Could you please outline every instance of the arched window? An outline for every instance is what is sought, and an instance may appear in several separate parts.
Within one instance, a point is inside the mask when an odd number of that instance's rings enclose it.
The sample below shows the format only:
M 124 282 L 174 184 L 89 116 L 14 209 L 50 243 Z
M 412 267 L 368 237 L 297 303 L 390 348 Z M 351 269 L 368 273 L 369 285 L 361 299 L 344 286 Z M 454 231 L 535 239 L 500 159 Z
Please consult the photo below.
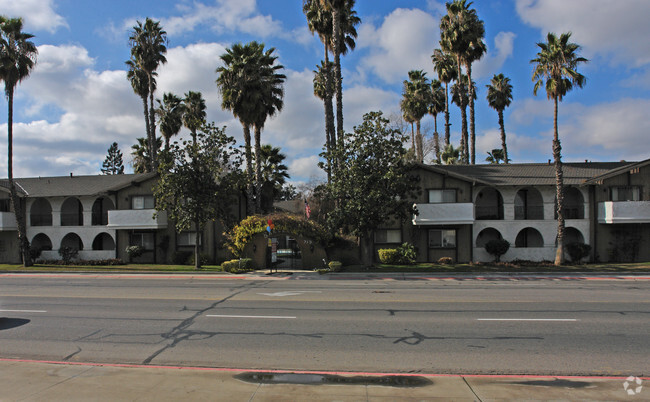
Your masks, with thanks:
M 533 228 L 529 227 L 520 231 L 517 236 L 515 242 L 515 247 L 529 248 L 538 247 L 543 247 L 543 238 L 539 231 Z
M 92 225 L 94 226 L 99 225 L 104 226 L 108 224 L 108 211 L 115 209 L 114 205 L 111 199 L 106 197 L 102 197 L 97 199 L 94 203 L 92 209 Z
M 584 243 L 584 237 L 581 232 L 577 229 L 573 227 L 566 227 L 565 230 L 563 242 L 565 246 L 571 243 Z M 557 238 L 556 236 L 555 243 L 557 246 Z
M 31 244 L 31 248 L 41 250 L 52 250 L 52 243 L 49 237 L 42 233 L 38 233 L 32 240 Z
M 72 249 L 81 250 L 83 250 L 83 243 L 81 239 L 77 234 L 73 233 L 69 233 L 62 239 L 60 248 L 68 247 Z
M 52 226 L 52 209 L 49 201 L 43 198 L 39 198 L 35 200 L 30 209 L 30 226 Z
M 99 233 L 95 238 L 92 245 L 92 250 L 115 250 L 115 243 L 112 237 L 107 233 Z
M 543 199 L 540 193 L 537 189 L 528 187 L 529 188 L 524 188 L 518 191 L 515 197 L 515 220 L 544 220 L 543 207 Z
M 484 228 L 478 235 L 476 239 L 476 247 L 483 248 L 490 240 L 498 240 L 502 239 L 501 233 L 497 230 L 493 228 Z
M 61 226 L 83 226 L 83 207 L 80 201 L 76 198 L 67 198 L 63 204 L 61 210 Z
M 499 191 L 493 188 L 484 188 L 478 194 L 475 203 L 475 216 L 476 220 L 503 220 L 503 199 Z
M 574 187 L 565 187 L 564 190 L 564 204 L 563 202 L 564 218 L 567 219 L 584 219 L 584 198 L 580 190 Z M 557 200 L 555 200 L 555 219 L 557 219 Z

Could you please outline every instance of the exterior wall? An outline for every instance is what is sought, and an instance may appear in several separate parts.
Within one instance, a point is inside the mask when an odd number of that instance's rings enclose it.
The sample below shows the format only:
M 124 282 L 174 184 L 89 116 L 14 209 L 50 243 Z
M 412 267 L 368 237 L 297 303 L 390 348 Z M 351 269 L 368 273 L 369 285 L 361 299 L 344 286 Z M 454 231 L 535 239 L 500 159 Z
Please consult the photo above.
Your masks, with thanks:
M 474 248 L 474 260 L 486 262 L 493 261 L 494 257 L 486 252 L 484 248 L 476 246 L 476 241 L 482 230 L 492 228 L 498 231 L 504 239 L 510 242 L 511 246 L 507 253 L 501 257 L 502 261 L 524 260 L 537 261 L 554 261 L 556 250 L 557 224 L 555 217 L 555 186 L 537 186 L 533 187 L 541 194 L 543 202 L 543 220 L 515 219 L 515 198 L 518 191 L 524 188 L 532 188 L 528 186 L 508 186 L 495 188 L 503 198 L 504 220 L 476 220 L 473 226 L 473 237 L 472 244 Z M 585 242 L 589 244 L 591 224 L 589 218 L 591 214 L 589 199 L 589 192 L 586 187 L 577 188 L 582 194 L 584 202 L 584 219 L 565 219 L 565 227 L 575 229 L 580 232 Z M 539 232 L 543 239 L 543 247 L 516 247 L 515 243 L 518 233 L 529 227 L 533 228 Z M 478 194 L 485 187 L 477 187 L 474 194 Z
M 302 266 L 297 268 L 308 269 L 323 268 L 323 259 L 327 260 L 327 254 L 323 246 L 309 239 L 300 237 L 295 237 L 297 244 L 300 249 Z M 252 258 L 255 269 L 269 269 L 270 253 L 270 248 L 268 247 L 269 237 L 264 234 L 258 234 L 245 246 L 243 254 Z M 274 234 L 270 237 L 275 237 L 284 236 L 284 234 Z
M 595 260 L 605 262 L 613 262 L 650 261 L 650 223 L 597 223 L 593 234 L 595 245 Z M 650 201 L 650 164 L 639 168 L 638 172 L 632 173 L 626 172 L 614 177 L 603 180 L 602 184 L 593 187 L 594 199 L 594 208 L 598 208 L 599 203 L 610 201 L 611 188 L 617 186 L 640 186 L 640 205 Z M 647 221 L 650 216 L 638 216 L 638 221 Z M 646 214 L 646 209 L 638 208 L 639 213 Z M 599 216 L 595 212 L 593 218 L 596 223 Z M 635 204 L 635 201 L 629 201 L 625 203 Z

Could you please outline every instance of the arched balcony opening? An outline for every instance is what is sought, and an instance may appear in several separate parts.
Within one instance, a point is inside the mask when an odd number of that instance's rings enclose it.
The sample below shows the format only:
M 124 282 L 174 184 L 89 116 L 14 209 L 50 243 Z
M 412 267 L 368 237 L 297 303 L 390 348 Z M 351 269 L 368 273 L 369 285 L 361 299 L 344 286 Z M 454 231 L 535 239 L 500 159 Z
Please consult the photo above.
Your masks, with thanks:
M 515 242 L 515 247 L 522 248 L 528 248 L 543 247 L 543 238 L 539 231 L 533 228 L 529 227 L 520 231 L 517 236 Z
M 502 236 L 500 232 L 493 228 L 484 228 L 478 235 L 475 243 L 477 248 L 483 248 L 489 241 L 494 240 L 501 240 Z
M 32 203 L 30 210 L 30 226 L 52 226 L 52 209 L 51 205 L 48 200 L 42 198 L 38 198 Z
M 92 226 L 104 226 L 108 225 L 108 211 L 116 209 L 111 199 L 106 197 L 101 197 L 96 200 L 93 205 L 92 210 Z
M 83 207 L 80 201 L 76 198 L 67 198 L 64 202 L 61 208 L 61 226 L 83 226 Z
M 81 239 L 77 234 L 73 233 L 69 233 L 62 239 L 60 248 L 62 249 L 66 247 L 77 250 L 83 250 L 83 243 Z
M 584 219 L 584 198 L 581 192 L 577 188 L 573 187 L 564 187 L 564 193 L 563 214 L 565 219 Z M 557 220 L 557 197 L 555 200 L 554 217 Z
M 499 191 L 493 188 L 484 188 L 478 194 L 475 203 L 475 220 L 504 220 L 503 207 L 503 199 Z
M 544 220 L 543 205 L 543 199 L 540 193 L 537 189 L 528 187 L 519 190 L 515 197 L 515 220 Z
M 31 248 L 43 251 L 44 250 L 52 250 L 53 248 L 52 242 L 48 236 L 42 233 L 40 233 L 35 236 L 34 237 L 31 242 Z
M 115 250 L 115 242 L 111 236 L 107 233 L 99 233 L 95 238 L 92 244 L 92 250 Z
M 582 235 L 581 231 L 573 227 L 566 227 L 565 229 L 563 242 L 565 246 L 571 243 L 585 243 L 583 233 Z M 557 237 L 556 235 L 555 244 L 557 247 Z

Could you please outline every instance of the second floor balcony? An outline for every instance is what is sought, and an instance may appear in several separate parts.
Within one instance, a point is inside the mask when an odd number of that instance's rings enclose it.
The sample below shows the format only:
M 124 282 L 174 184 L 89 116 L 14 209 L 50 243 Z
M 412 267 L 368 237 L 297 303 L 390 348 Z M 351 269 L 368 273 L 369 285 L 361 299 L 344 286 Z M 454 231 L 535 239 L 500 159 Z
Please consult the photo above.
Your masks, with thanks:
M 475 220 L 474 217 L 474 207 L 473 203 L 425 203 L 421 204 L 414 204 L 420 214 L 413 216 L 413 225 L 446 225 L 469 224 L 473 224 Z
M 155 209 L 134 209 L 132 210 L 114 210 L 108 211 L 108 228 L 122 230 L 151 229 L 162 229 L 167 228 L 168 223 L 167 214 L 165 211 L 156 213 Z
M 17 229 L 17 224 L 14 213 L 12 212 L 0 212 L 0 231 L 16 231 Z
M 606 202 L 602 202 L 598 204 L 598 223 L 605 224 L 638 223 L 650 223 L 650 201 L 610 201 Z

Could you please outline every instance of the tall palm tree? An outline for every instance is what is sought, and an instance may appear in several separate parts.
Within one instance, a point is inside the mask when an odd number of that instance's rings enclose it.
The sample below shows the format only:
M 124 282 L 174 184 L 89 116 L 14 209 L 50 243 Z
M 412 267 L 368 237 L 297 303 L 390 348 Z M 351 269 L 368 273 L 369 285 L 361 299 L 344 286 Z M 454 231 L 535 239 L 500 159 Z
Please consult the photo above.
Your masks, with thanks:
M 487 98 L 489 106 L 496 110 L 498 114 L 498 120 L 500 128 L 503 157 L 504 163 L 508 164 L 509 162 L 506 141 L 506 136 L 504 123 L 503 112 L 510 104 L 513 98 L 512 93 L 512 86 L 510 83 L 510 79 L 502 74 L 495 74 L 491 80 L 490 84 L 485 86 L 488 88 L 487 94 Z
M 439 80 L 433 79 L 431 82 L 431 102 L 428 109 L 428 113 L 434 117 L 434 150 L 437 163 L 441 163 L 439 135 L 437 129 L 437 115 L 440 113 L 445 111 L 446 105 L 446 94 Z
M 255 161 L 256 165 L 255 180 L 256 210 L 261 213 L 262 189 L 263 181 L 261 169 L 261 160 L 262 156 L 261 143 L 261 133 L 263 129 L 267 118 L 273 116 L 278 112 L 282 110 L 283 105 L 284 91 L 283 84 L 286 78 L 284 74 L 278 73 L 285 67 L 280 64 L 276 64 L 277 56 L 273 55 L 275 48 L 270 48 L 265 51 L 263 50 L 264 44 L 261 44 L 260 51 L 264 54 L 259 60 L 258 70 L 259 69 L 257 82 L 250 83 L 255 87 L 259 88 L 260 98 L 257 107 L 257 115 L 254 123 L 255 139 Z
M 448 144 L 443 151 L 441 155 L 442 162 L 446 165 L 453 165 L 458 163 L 459 161 L 459 157 L 460 151 L 458 148 L 454 148 L 452 144 Z
M 157 159 L 154 150 L 156 138 L 155 111 L 154 113 L 155 72 L 161 64 L 165 64 L 167 60 L 165 56 L 167 50 L 166 46 L 167 42 L 167 35 L 158 21 L 154 21 L 147 17 L 144 24 L 137 20 L 137 25 L 133 27 L 129 37 L 129 43 L 131 47 L 131 57 L 138 68 L 144 71 L 147 77 L 149 89 L 149 120 L 147 136 L 152 160 L 152 170 L 157 169 Z
M 455 0 L 450 3 L 446 3 L 447 13 L 440 21 L 441 37 L 440 43 L 443 50 L 456 55 L 457 60 L 458 76 L 462 76 L 461 65 L 465 65 L 469 84 L 468 91 L 469 95 L 471 139 L 470 143 L 471 153 L 471 163 L 475 164 L 475 130 L 474 109 L 475 89 L 471 77 L 471 64 L 480 59 L 487 49 L 482 39 L 485 34 L 483 21 L 479 19 L 475 9 L 470 9 L 472 2 L 467 3 L 467 0 Z M 465 126 L 463 134 L 466 138 L 466 128 Z
M 267 213 L 272 210 L 273 202 L 280 196 L 283 187 L 289 177 L 288 168 L 284 163 L 286 156 L 282 154 L 280 148 L 267 144 L 261 146 L 261 171 L 263 183 L 263 193 L 262 213 Z
M 456 80 L 458 75 L 458 71 L 454 57 L 450 54 L 439 49 L 435 49 L 432 57 L 432 61 L 434 65 L 434 69 L 436 72 L 440 81 L 445 84 L 445 132 L 445 147 L 450 144 L 449 102 L 449 84 L 452 80 Z
M 331 175 L 333 166 L 332 153 L 336 145 L 336 138 L 334 129 L 333 110 L 332 95 L 334 92 L 333 68 L 334 62 L 321 61 L 321 64 L 317 66 L 317 70 L 314 70 L 313 87 L 314 91 L 314 95 L 323 101 L 325 110 L 326 130 L 326 156 L 328 184 L 331 183 Z
M 408 72 L 409 79 L 403 82 L 403 103 L 401 104 L 403 112 L 406 110 L 405 114 L 405 120 L 412 119 L 416 126 L 415 145 L 415 152 L 416 158 L 419 163 L 423 163 L 423 138 L 421 132 L 421 119 L 428 113 L 429 107 L 432 101 L 432 94 L 429 81 L 424 71 L 420 70 L 412 70 Z
M 487 153 L 486 161 L 491 163 L 492 164 L 499 164 L 501 160 L 502 161 L 507 164 L 508 160 L 504 157 L 504 153 L 503 149 L 498 148 L 496 149 L 492 149 L 492 151 Z
M 183 125 L 184 104 L 181 98 L 172 93 L 164 93 L 162 101 L 157 98 L 158 107 L 156 110 L 159 120 L 160 131 L 165 141 L 165 151 L 169 151 L 169 148 L 171 137 L 177 135 Z
M 536 58 L 531 60 L 534 65 L 532 80 L 535 82 L 534 89 L 535 96 L 540 88 L 545 87 L 548 99 L 554 99 L 554 127 L 553 150 L 556 174 L 556 189 L 558 222 L 557 247 L 555 265 L 561 265 L 564 259 L 563 241 L 565 225 L 563 213 L 563 175 L 561 157 L 561 146 L 558 134 L 558 104 L 569 91 L 575 86 L 582 88 L 586 81 L 585 76 L 577 72 L 577 68 L 580 63 L 585 63 L 589 61 L 577 54 L 580 46 L 569 41 L 571 36 L 571 32 L 561 34 L 559 38 L 553 33 L 547 33 L 547 42 L 536 43 L 539 49 Z
M 469 103 L 468 82 L 467 75 L 461 75 L 461 79 L 456 82 L 451 88 L 452 96 L 452 102 L 458 106 L 461 110 L 463 134 L 461 138 L 460 148 L 461 156 L 461 162 L 468 165 L 470 161 L 469 154 L 469 139 L 467 133 L 467 117 L 466 108 Z M 476 98 L 476 92 L 473 93 L 475 100 Z
M 146 73 L 138 64 L 133 56 L 130 57 L 132 58 L 124 63 L 128 66 L 127 78 L 131 84 L 134 93 L 142 99 L 145 122 L 147 144 L 149 144 L 148 140 L 150 132 L 149 101 L 149 78 Z M 148 172 L 153 171 L 153 165 L 149 164 L 148 166 L 145 166 L 145 171 Z M 155 78 L 157 73 L 154 73 L 152 82 L 155 89 L 157 84 Z
M 10 189 L 11 203 L 17 220 L 19 240 L 24 267 L 32 265 L 29 249 L 29 243 L 26 232 L 26 220 L 13 178 L 13 103 L 15 86 L 29 76 L 35 64 L 38 51 L 34 43 L 30 41 L 33 35 L 22 31 L 23 21 L 19 18 L 8 18 L 0 16 L 0 80 L 4 81 L 5 93 L 8 103 L 8 116 L 7 120 L 8 140 L 8 178 Z
M 137 140 L 137 144 L 131 145 L 132 165 L 135 173 L 145 173 L 150 171 L 151 162 L 151 158 L 148 143 L 148 139 L 140 136 Z M 160 136 L 156 140 L 156 153 L 162 146 L 162 140 Z
M 201 93 L 190 91 L 184 95 L 183 106 L 182 124 L 189 129 L 193 140 L 193 143 L 196 144 L 197 137 L 197 130 L 205 124 L 206 116 L 206 105 Z

